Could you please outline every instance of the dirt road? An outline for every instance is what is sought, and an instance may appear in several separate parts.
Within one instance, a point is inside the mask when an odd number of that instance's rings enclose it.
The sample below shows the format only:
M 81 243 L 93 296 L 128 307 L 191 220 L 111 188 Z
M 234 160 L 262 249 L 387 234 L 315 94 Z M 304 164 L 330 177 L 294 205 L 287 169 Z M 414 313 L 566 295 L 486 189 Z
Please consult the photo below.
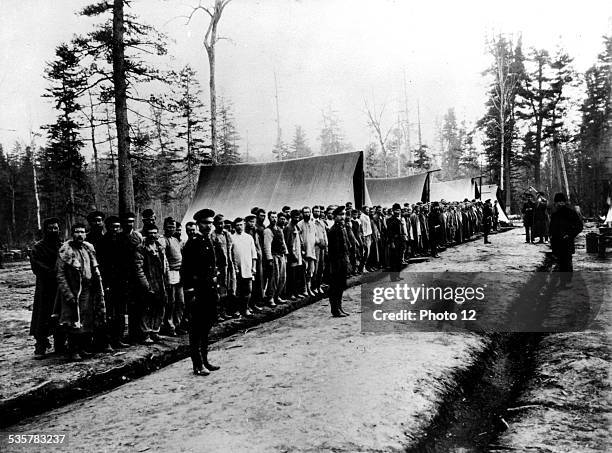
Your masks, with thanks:
M 189 360 L 184 360 L 146 377 L 99 396 L 55 410 L 0 432 L 3 439 L 9 434 L 47 433 L 67 435 L 67 451 L 330 451 L 402 451 L 418 438 L 436 413 L 439 403 L 456 384 L 457 376 L 474 362 L 487 344 L 487 338 L 472 334 L 425 333 L 373 335 L 360 333 L 359 287 L 347 291 L 345 305 L 353 316 L 341 319 L 330 318 L 327 301 L 309 306 L 243 334 L 230 337 L 215 344 L 211 356 L 223 368 L 208 377 L 193 377 Z M 410 270 L 517 271 L 512 278 L 518 291 L 527 271 L 533 271 L 541 261 L 543 250 L 533 246 L 523 246 L 522 232 L 515 230 L 494 237 L 494 245 L 485 247 L 480 241 L 447 250 L 441 260 L 414 265 Z

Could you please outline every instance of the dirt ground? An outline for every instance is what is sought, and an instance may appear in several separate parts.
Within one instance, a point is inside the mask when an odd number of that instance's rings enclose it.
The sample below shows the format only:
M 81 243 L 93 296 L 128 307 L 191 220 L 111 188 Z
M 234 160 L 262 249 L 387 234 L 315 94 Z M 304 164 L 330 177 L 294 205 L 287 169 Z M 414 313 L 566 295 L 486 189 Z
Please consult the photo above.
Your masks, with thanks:
M 548 335 L 541 343 L 535 358 L 536 368 L 524 391 L 514 406 L 508 410 L 508 422 L 511 428 L 500 438 L 501 451 L 506 451 L 507 446 L 520 451 L 567 452 L 611 451 L 612 395 L 610 368 L 612 357 L 612 309 L 609 304 L 612 299 L 612 259 L 598 259 L 596 255 L 587 254 L 581 245 L 574 258 L 574 271 L 579 273 L 573 280 L 583 279 L 587 285 L 602 291 L 603 304 L 590 328 L 583 332 L 571 332 Z M 557 294 L 550 302 L 550 306 L 562 308 L 568 304 L 584 303 L 585 299 L 578 294 L 572 300 L 564 299 L 562 294 Z
M 421 333 L 364 334 L 360 332 L 360 288 L 351 288 L 345 295 L 345 308 L 353 314 L 347 318 L 331 318 L 327 301 L 317 303 L 238 335 L 221 340 L 214 345 L 211 359 L 223 368 L 207 377 L 193 377 L 189 360 L 184 360 L 104 394 L 71 404 L 0 431 L 0 440 L 9 434 L 54 433 L 67 435 L 66 451 L 366 451 L 403 451 L 422 435 L 446 394 L 455 391 L 457 376 L 471 365 L 487 345 L 487 338 L 473 334 Z M 493 245 L 485 246 L 481 240 L 447 250 L 440 259 L 411 266 L 410 271 L 509 271 L 508 296 L 519 290 L 527 272 L 533 272 L 541 262 L 545 251 L 541 246 L 525 246 L 522 232 L 518 229 L 492 237 Z

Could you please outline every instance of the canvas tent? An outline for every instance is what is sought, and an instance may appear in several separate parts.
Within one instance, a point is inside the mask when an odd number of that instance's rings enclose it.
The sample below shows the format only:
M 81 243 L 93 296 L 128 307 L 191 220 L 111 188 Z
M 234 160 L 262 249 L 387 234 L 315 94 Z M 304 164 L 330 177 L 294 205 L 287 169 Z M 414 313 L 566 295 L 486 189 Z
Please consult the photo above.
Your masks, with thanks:
M 448 202 L 464 201 L 466 199 L 471 200 L 479 198 L 479 190 L 477 182 L 478 178 L 465 178 L 443 182 L 431 183 L 429 201 L 437 201 L 444 200 Z
M 210 166 L 201 167 L 197 189 L 183 220 L 183 224 L 193 219 L 193 214 L 202 208 L 209 208 L 231 220 L 248 215 L 254 206 L 268 210 L 279 210 L 285 205 L 297 208 L 319 204 L 326 206 L 332 204 L 343 204 L 350 201 L 357 207 L 367 202 L 362 152 L 352 152 L 299 159 L 262 163 Z
M 390 207 L 395 203 L 410 203 L 412 204 L 423 201 L 424 191 L 427 180 L 428 172 L 416 175 L 393 178 L 366 178 L 366 185 L 372 205 L 379 205 L 385 207 Z
M 492 203 L 497 199 L 497 207 L 498 217 L 500 222 L 509 223 L 510 222 L 506 214 L 502 208 L 500 201 L 498 197 L 498 186 L 493 184 L 491 185 L 486 185 L 482 185 L 481 199 L 483 202 L 490 198 Z

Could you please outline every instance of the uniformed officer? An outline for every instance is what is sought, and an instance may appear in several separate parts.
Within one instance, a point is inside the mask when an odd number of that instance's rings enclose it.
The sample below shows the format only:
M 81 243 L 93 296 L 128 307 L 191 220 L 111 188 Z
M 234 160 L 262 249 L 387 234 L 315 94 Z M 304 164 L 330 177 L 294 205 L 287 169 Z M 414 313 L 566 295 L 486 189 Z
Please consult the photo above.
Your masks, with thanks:
M 202 209 L 193 216 L 198 228 L 201 233 L 190 238 L 182 249 L 183 257 L 181 275 L 184 287 L 185 297 L 188 301 L 188 310 L 190 314 L 189 341 L 194 375 L 205 376 L 211 372 L 220 368 L 211 364 L 208 359 L 208 341 L 209 331 L 216 321 L 218 297 L 217 286 L 217 271 L 215 250 L 210 235 L 212 228 L 215 212 L 209 209 Z
M 344 222 L 345 210 L 344 206 L 339 206 L 333 212 L 334 222 L 328 234 L 329 266 L 329 288 L 328 293 L 330 302 L 331 312 L 333 317 L 343 317 L 349 315 L 342 309 L 342 296 L 347 284 L 349 261 L 349 249 L 350 247 Z

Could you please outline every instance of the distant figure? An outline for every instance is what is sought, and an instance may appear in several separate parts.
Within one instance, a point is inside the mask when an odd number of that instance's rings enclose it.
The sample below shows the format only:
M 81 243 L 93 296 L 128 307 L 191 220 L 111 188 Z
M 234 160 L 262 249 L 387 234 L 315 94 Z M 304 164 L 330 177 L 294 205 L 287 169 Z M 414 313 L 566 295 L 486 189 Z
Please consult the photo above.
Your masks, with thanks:
M 524 203 L 521 211 L 523 218 L 523 222 L 525 229 L 525 234 L 526 236 L 525 243 L 529 243 L 533 242 L 532 233 L 534 218 L 535 205 L 532 198 L 532 194 L 526 194 L 527 199 L 525 203 Z
M 482 212 L 483 212 L 483 225 L 484 243 L 489 244 L 491 243 L 488 239 L 491 229 L 493 222 L 493 208 L 490 199 L 487 199 L 484 204 Z
M 39 360 L 44 357 L 47 349 L 51 347 L 48 340 L 51 328 L 53 310 L 57 289 L 57 283 L 55 267 L 61 242 L 60 237 L 59 218 L 48 218 L 43 221 L 43 239 L 34 245 L 30 257 L 31 268 L 36 277 L 36 283 L 30 330 L 30 334 L 36 339 L 34 357 Z M 65 353 L 65 336 L 57 330 L 54 335 L 54 349 L 56 353 Z
M 557 193 L 554 198 L 556 209 L 551 216 L 550 227 L 550 238 L 552 251 L 558 261 L 557 271 L 566 273 L 561 280 L 561 286 L 564 287 L 571 281 L 571 274 L 573 271 L 572 260 L 572 256 L 575 252 L 575 247 L 574 243 L 575 237 L 583 230 L 583 223 L 576 211 L 567 206 L 567 197 L 562 193 Z
M 538 243 L 544 243 L 546 238 L 548 237 L 548 212 L 547 201 L 543 193 L 540 193 L 537 199 L 537 202 L 534 209 L 534 217 L 532 236 L 532 240 L 533 242 L 537 236 L 539 239 Z

